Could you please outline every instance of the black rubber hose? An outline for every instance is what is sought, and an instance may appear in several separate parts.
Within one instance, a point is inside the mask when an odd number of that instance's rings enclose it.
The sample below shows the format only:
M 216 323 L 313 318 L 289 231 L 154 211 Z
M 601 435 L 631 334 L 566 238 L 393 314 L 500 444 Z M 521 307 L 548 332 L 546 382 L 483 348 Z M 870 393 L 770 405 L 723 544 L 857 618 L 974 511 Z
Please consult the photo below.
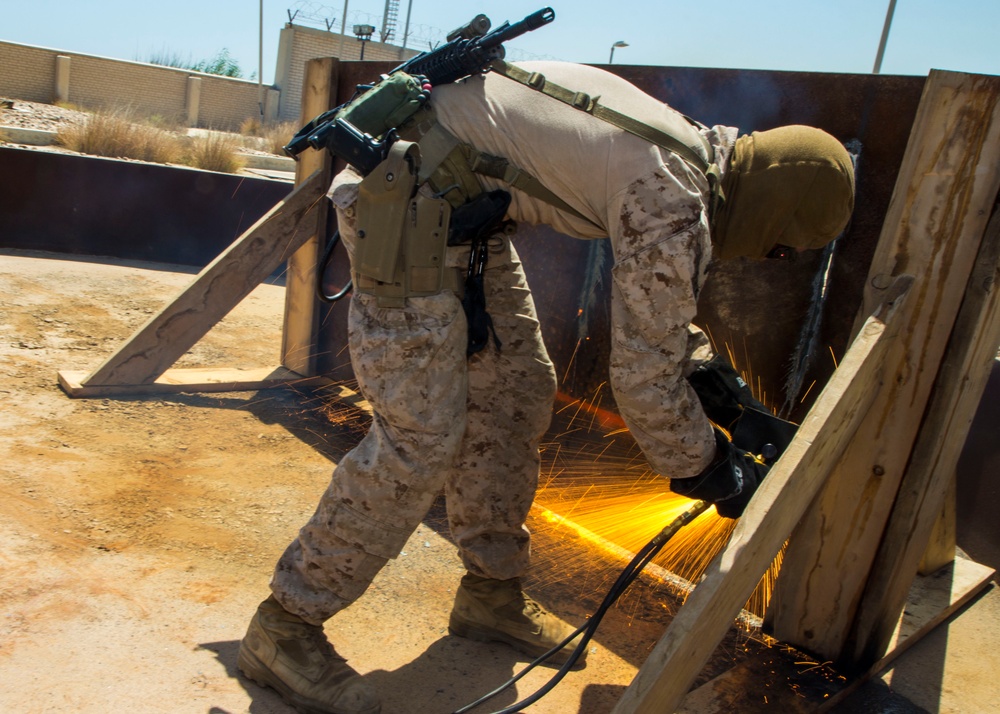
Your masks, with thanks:
M 642 570 L 680 529 L 695 519 L 712 505 L 706 501 L 696 501 L 691 507 L 672 521 L 634 555 L 611 587 L 593 616 L 560 643 L 533 661 L 517 674 L 499 687 L 460 709 L 455 710 L 452 714 L 465 714 L 501 693 L 520 680 L 523 676 L 564 647 L 578 635 L 584 633 L 583 637 L 567 660 L 548 682 L 533 694 L 514 704 L 490 714 L 513 714 L 536 702 L 555 687 L 573 667 L 586 648 L 608 610 L 638 576 Z

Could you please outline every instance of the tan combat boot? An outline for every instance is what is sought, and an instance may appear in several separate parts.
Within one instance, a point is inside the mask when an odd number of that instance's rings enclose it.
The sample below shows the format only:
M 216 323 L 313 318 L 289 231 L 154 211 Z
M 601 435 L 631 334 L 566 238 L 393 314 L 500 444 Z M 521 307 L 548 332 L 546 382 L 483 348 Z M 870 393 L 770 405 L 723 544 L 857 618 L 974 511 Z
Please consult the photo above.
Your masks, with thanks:
M 519 579 L 499 580 L 489 579 L 467 573 L 462 579 L 449 620 L 449 630 L 452 634 L 483 642 L 503 642 L 533 658 L 540 656 L 569 636 L 575 628 L 547 611 L 522 591 Z M 583 635 L 578 635 L 565 647 L 550 657 L 546 662 L 558 665 L 566 662 Z M 585 650 L 575 664 L 582 667 L 587 654 Z
M 238 666 L 245 676 L 262 686 L 267 686 L 277 690 L 285 701 L 304 714 L 378 714 L 382 706 L 369 685 L 339 656 L 326 638 L 322 627 L 312 625 L 285 610 L 272 595 L 259 606 L 241 643 L 238 656 Z

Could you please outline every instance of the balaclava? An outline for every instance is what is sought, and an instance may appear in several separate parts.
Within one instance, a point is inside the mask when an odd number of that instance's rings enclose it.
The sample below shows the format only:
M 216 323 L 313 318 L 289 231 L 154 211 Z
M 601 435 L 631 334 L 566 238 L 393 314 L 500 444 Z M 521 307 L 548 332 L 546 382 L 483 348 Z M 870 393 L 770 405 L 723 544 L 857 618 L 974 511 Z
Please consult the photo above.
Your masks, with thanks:
M 725 200 L 713 222 L 712 239 L 716 255 L 721 259 L 740 257 L 763 258 L 776 244 L 805 249 L 820 248 L 836 238 L 846 227 L 854 206 L 854 172 L 850 155 L 841 143 L 826 132 L 812 127 L 791 125 L 740 137 L 736 143 L 731 166 L 721 182 Z

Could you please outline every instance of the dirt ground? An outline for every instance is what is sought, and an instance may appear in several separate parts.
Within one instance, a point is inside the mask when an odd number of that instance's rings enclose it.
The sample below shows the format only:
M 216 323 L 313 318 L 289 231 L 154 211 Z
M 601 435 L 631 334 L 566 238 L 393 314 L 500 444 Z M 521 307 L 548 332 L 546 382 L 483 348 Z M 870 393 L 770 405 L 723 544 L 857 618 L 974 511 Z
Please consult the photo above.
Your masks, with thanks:
M 315 394 L 295 390 L 72 400 L 56 386 L 59 369 L 90 370 L 191 280 L 192 276 L 134 264 L 83 262 L 13 252 L 0 255 L 0 406 L 0 601 L 4 618 L 0 622 L 0 710 L 15 712 L 286 712 L 276 695 L 236 677 L 235 654 L 250 614 L 264 596 L 273 562 L 311 512 L 338 456 L 357 440 L 364 420 Z M 520 659 L 510 651 L 447 636 L 447 613 L 462 570 L 451 545 L 430 520 L 415 533 L 403 555 L 382 573 L 360 607 L 347 610 L 328 630 L 341 652 L 385 692 L 386 712 L 448 712 L 511 676 Z M 633 613 L 625 624 L 611 625 L 620 635 L 595 645 L 585 676 L 570 676 L 534 712 L 608 712 L 665 625 L 655 611 L 648 619 Z M 277 363 L 284 289 L 263 284 L 177 365 L 263 367 Z M 593 606 L 600 581 L 581 594 L 578 584 L 539 588 L 540 597 L 561 614 L 580 623 Z M 541 667 L 523 681 L 522 696 L 552 674 Z M 512 694 L 501 696 L 498 706 L 514 702 Z
M 365 414 L 322 393 L 296 389 L 82 399 L 68 397 L 56 383 L 59 370 L 92 370 L 193 279 L 177 267 L 119 261 L 89 262 L 18 251 L 0 251 L 0 509 L 0 672 L 0 710 L 15 712 L 288 712 L 275 694 L 243 680 L 234 669 L 237 649 L 251 613 L 265 596 L 273 563 L 311 513 L 337 459 L 361 437 L 367 421 Z M 339 651 L 383 692 L 385 714 L 445 714 L 493 689 L 527 663 L 509 648 L 462 640 L 446 633 L 447 616 L 462 569 L 446 533 L 439 503 L 361 600 L 326 625 Z M 676 589 L 644 576 L 608 614 L 591 645 L 587 668 L 572 674 L 530 710 L 542 714 L 609 712 L 661 635 L 679 603 Z M 585 621 L 625 564 L 619 554 L 603 552 L 537 514 L 531 519 L 537 561 L 526 581 L 530 592 L 551 610 L 577 625 Z M 256 367 L 277 365 L 285 288 L 267 284 L 260 286 L 176 364 L 180 367 Z M 769 694 L 783 687 L 798 655 L 764 646 L 759 634 L 733 628 L 699 679 L 700 684 L 757 654 L 770 671 L 785 667 Z M 492 702 L 496 710 L 534 692 L 554 673 L 543 666 Z M 828 673 L 817 673 L 815 682 L 798 681 L 793 697 L 819 682 L 818 694 Z M 555 567 L 570 560 L 587 564 L 570 574 Z
M 7 712 L 186 712 L 276 714 L 290 711 L 273 692 L 244 681 L 234 669 L 238 645 L 252 611 L 265 596 L 273 562 L 309 516 L 339 457 L 363 434 L 364 415 L 320 392 L 299 389 L 72 400 L 57 385 L 58 370 L 92 370 L 194 277 L 180 267 L 0 251 L 0 611 L 0 710 Z M 483 694 L 519 670 L 525 661 L 502 646 L 481 645 L 447 635 L 447 613 L 462 570 L 436 508 L 359 603 L 328 623 L 327 632 L 343 654 L 383 692 L 385 714 L 445 714 Z M 1000 693 L 992 673 L 1000 663 L 1000 594 L 994 588 L 976 604 L 978 616 L 965 615 L 934 633 L 886 677 L 837 712 L 990 712 Z M 589 662 L 529 710 L 541 714 L 601 714 L 610 711 L 666 627 L 677 597 L 658 582 L 636 584 L 626 608 L 612 609 L 592 644 Z M 796 653 L 765 648 L 757 634 L 733 631 L 715 654 L 699 684 L 740 663 L 758 663 L 746 695 L 760 698 L 739 711 L 810 711 L 805 691 L 821 701 L 829 673 L 801 661 Z M 253 368 L 278 365 L 284 288 L 263 284 L 176 365 Z M 550 524 L 533 519 L 536 552 L 546 554 L 528 579 L 530 592 L 568 621 L 583 623 L 624 563 L 588 549 L 588 572 L 556 578 L 545 567 L 570 552 L 577 558 L 583 545 Z M 70 111 L 41 104 L 12 123 L 10 109 L 0 106 L 0 123 L 49 129 Z M 494 709 L 509 705 L 545 683 L 553 671 L 540 667 L 492 703 Z M 802 670 L 815 670 L 815 681 L 795 680 L 794 704 L 778 705 L 779 695 Z M 921 709 L 890 693 L 887 684 L 921 702 Z

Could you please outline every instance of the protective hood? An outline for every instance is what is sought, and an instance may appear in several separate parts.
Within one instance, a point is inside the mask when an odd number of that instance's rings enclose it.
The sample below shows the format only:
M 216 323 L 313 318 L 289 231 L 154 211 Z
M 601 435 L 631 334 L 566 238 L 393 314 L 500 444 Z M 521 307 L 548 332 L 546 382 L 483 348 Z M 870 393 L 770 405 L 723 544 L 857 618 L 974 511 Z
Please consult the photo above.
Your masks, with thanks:
M 736 143 L 731 166 L 722 181 L 724 201 L 713 221 L 712 239 L 717 258 L 726 259 L 738 257 L 763 258 L 776 244 L 805 249 L 820 248 L 836 238 L 846 227 L 854 207 L 854 172 L 850 155 L 840 142 L 822 130 L 811 127 L 792 125 L 741 137 Z

